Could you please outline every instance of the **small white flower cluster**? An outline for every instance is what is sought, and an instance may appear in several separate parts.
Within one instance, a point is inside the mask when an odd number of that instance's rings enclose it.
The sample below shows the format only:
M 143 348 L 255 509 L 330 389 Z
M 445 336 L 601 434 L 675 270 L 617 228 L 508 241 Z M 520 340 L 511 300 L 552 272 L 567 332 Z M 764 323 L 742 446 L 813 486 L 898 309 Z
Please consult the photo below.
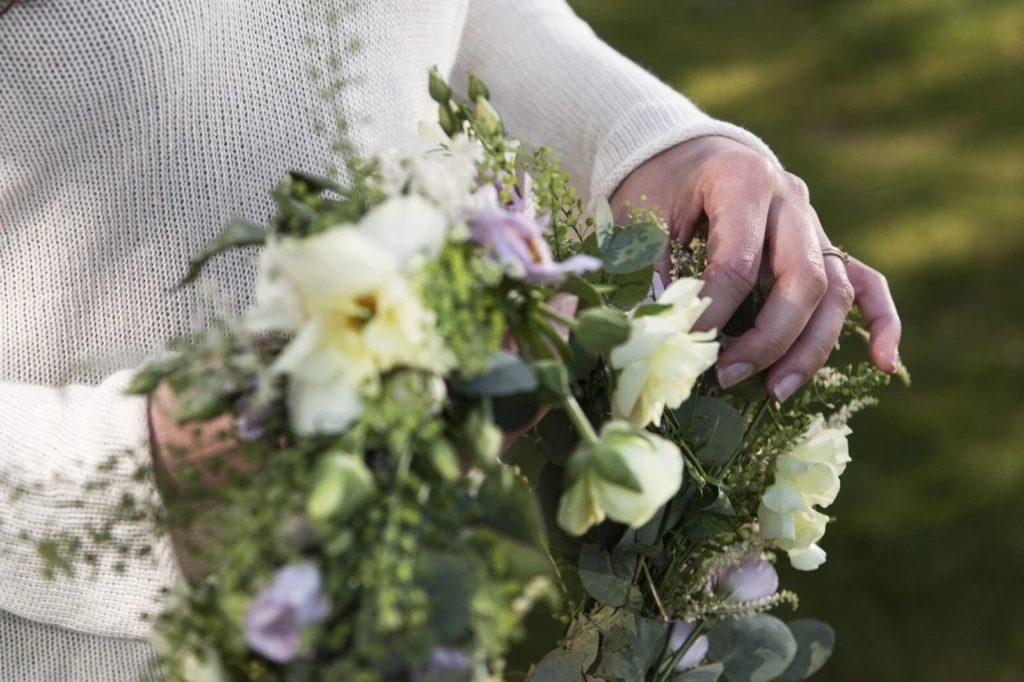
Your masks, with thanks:
M 788 553 L 792 565 L 799 570 L 813 570 L 825 562 L 826 554 L 816 543 L 823 537 L 829 517 L 814 508 L 825 508 L 833 503 L 840 489 L 840 477 L 850 460 L 847 437 L 852 432 L 847 427 L 827 428 L 823 416 L 817 415 L 793 449 L 776 460 L 774 483 L 764 492 L 758 515 L 761 535 Z
M 865 408 L 875 406 L 879 403 L 876 398 L 868 397 L 866 398 L 856 398 L 843 405 L 832 415 L 827 419 L 827 428 L 836 429 L 846 426 L 853 415 Z
M 843 384 L 847 378 L 843 373 L 829 366 L 824 366 L 815 374 L 814 379 L 815 383 L 824 388 L 836 388 Z

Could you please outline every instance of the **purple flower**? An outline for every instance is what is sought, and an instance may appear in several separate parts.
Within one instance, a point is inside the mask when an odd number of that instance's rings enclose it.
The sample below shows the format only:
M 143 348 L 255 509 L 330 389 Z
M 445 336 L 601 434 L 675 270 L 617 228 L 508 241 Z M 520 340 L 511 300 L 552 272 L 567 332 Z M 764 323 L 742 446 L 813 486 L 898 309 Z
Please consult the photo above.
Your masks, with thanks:
M 311 562 L 283 567 L 278 570 L 271 586 L 261 591 L 254 599 L 247 613 L 245 623 L 245 637 L 250 647 L 270 660 L 280 663 L 287 663 L 297 656 L 301 633 L 306 625 L 322 620 L 329 614 L 330 604 L 321 594 L 321 578 L 319 570 Z
M 694 640 L 687 651 L 680 660 L 677 666 L 678 671 L 683 671 L 700 663 L 707 655 L 709 644 L 706 636 L 702 635 Z M 684 644 L 696 627 L 695 623 L 676 622 L 667 624 L 672 629 L 669 642 L 671 652 L 677 652 Z
M 527 282 L 557 283 L 562 281 L 569 272 L 579 273 L 600 268 L 602 264 L 600 260 L 587 255 L 575 255 L 562 262 L 554 261 L 549 245 L 543 235 L 542 225 L 535 218 L 531 187 L 531 181 L 527 175 L 522 195 L 514 192 L 511 207 L 502 206 L 497 188 L 493 185 L 486 185 L 477 190 L 474 196 L 474 210 L 470 220 L 470 234 L 474 240 L 493 251 L 502 262 L 513 266 L 518 277 Z
M 779 588 L 779 581 L 777 573 L 773 565 L 768 561 L 760 557 L 744 559 L 738 566 L 728 568 L 709 579 L 709 590 L 726 600 L 738 602 L 748 602 L 760 600 L 774 595 Z

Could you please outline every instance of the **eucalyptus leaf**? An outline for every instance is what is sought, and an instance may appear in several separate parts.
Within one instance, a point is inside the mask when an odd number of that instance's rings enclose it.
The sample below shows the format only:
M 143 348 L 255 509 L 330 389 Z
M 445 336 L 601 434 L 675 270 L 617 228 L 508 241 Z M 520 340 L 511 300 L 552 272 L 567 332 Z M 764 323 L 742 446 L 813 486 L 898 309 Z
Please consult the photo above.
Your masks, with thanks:
M 651 293 L 654 270 L 653 265 L 631 273 L 620 275 L 614 275 L 610 277 L 610 285 L 615 287 L 609 298 L 611 304 L 620 308 L 630 308 L 642 303 Z
M 578 564 L 580 578 L 586 591 L 599 602 L 608 606 L 617 607 L 623 606 L 627 603 L 637 556 L 618 552 L 610 554 L 605 548 L 591 544 L 582 547 Z
M 653 315 L 658 315 L 666 310 L 670 310 L 673 306 L 667 304 L 649 303 L 640 306 L 633 311 L 633 319 Z
M 636 616 L 636 642 L 635 646 L 638 660 L 642 665 L 645 671 L 655 664 L 660 658 L 667 644 L 668 630 L 662 621 Z
M 570 632 L 566 635 L 566 648 L 573 652 L 583 654 L 582 666 L 584 670 L 589 670 L 600 654 L 601 636 L 599 629 L 593 622 L 582 619 L 572 621 Z
M 570 334 L 569 343 L 570 349 L 572 350 L 573 356 L 570 367 L 573 377 L 578 381 L 584 381 L 588 380 L 597 364 L 599 358 L 598 354 L 586 348 L 581 344 L 577 333 L 574 331 Z
M 660 227 L 652 223 L 638 223 L 625 228 L 615 234 L 606 248 L 601 250 L 604 256 L 605 271 L 610 274 L 621 274 L 634 272 L 651 265 L 661 256 L 668 244 L 668 234 Z
M 741 414 L 724 400 L 708 397 L 700 397 L 689 400 L 674 411 L 680 423 L 687 428 L 687 439 L 693 439 L 698 459 L 706 466 L 723 466 L 742 444 L 746 428 L 745 420 Z
M 789 628 L 797 643 L 797 655 L 782 675 L 783 682 L 798 682 L 809 678 L 823 667 L 830 657 L 834 649 L 836 639 L 835 632 L 830 626 L 823 622 L 813 619 L 805 619 L 789 622 Z
M 543 520 L 536 496 L 523 477 L 503 465 L 492 469 L 481 484 L 477 499 L 482 509 L 484 521 L 492 528 L 510 537 L 536 547 L 543 547 L 545 537 Z
M 592 308 L 582 312 L 577 318 L 576 332 L 579 342 L 586 348 L 597 353 L 609 351 L 628 340 L 630 333 L 630 323 L 625 314 L 618 310 L 606 307 Z
M 494 421 L 501 430 L 507 433 L 514 433 L 528 426 L 536 417 L 541 407 L 534 392 L 529 392 L 492 398 Z
M 591 307 L 595 307 L 603 305 L 603 298 L 591 282 L 571 272 L 561 286 L 561 291 L 571 294 L 577 298 L 577 311 L 581 311 Z
M 720 663 L 714 663 L 704 666 L 694 668 L 679 674 L 673 678 L 672 682 L 717 682 L 723 674 L 724 666 Z
M 518 355 L 505 351 L 498 351 L 491 359 L 487 370 L 467 380 L 453 380 L 451 384 L 453 389 L 461 393 L 477 396 L 506 396 L 535 391 L 538 386 L 538 380 L 533 370 Z
M 564 466 L 579 443 L 579 435 L 575 427 L 569 419 L 564 410 L 558 409 L 549 412 L 536 427 L 535 436 L 540 442 L 539 451 L 553 463 Z
M 725 491 L 720 488 L 716 488 L 716 494 L 714 499 L 708 505 L 703 508 L 703 511 L 729 517 L 735 517 L 735 511 L 731 501 Z
M 191 259 L 189 268 L 185 276 L 179 284 L 178 288 L 184 287 L 197 279 L 208 261 L 214 256 L 231 249 L 265 244 L 268 232 L 265 226 L 243 218 L 237 217 L 230 221 L 217 238 L 210 242 L 195 256 Z
M 613 212 L 607 199 L 603 197 L 597 201 L 595 209 L 595 233 L 597 236 L 598 246 L 602 253 L 606 252 L 610 246 L 615 233 Z
M 769 682 L 780 676 L 789 666 L 796 656 L 797 646 L 796 640 L 785 623 L 774 617 L 762 613 L 746 618 L 725 620 L 712 630 L 709 636 L 709 657 L 723 664 L 725 674 L 729 682 Z
M 528 679 L 534 682 L 583 682 L 583 664 L 584 656 L 580 653 L 559 649 L 549 653 L 536 665 Z

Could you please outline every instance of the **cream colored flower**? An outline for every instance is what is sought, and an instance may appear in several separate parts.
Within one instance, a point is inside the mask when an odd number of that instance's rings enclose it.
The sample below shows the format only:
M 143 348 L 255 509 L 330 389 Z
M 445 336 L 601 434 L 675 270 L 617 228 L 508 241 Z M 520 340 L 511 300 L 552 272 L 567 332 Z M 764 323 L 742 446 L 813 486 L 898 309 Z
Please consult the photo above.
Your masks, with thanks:
M 399 217 L 408 225 L 412 219 L 432 220 L 413 206 L 396 201 L 382 214 L 369 213 L 366 222 L 358 227 L 342 226 L 305 239 L 285 238 L 269 243 L 261 256 L 257 303 L 247 319 L 251 330 L 294 332 L 295 336 L 274 363 L 275 371 L 289 376 L 288 405 L 292 428 L 299 435 L 341 432 L 362 413 L 362 396 L 378 389 L 380 375 L 399 365 L 441 373 L 448 369 L 448 355 L 434 332 L 433 315 L 424 308 L 403 271 L 419 254 L 430 255 L 443 239 L 432 224 L 402 245 L 392 231 Z M 388 214 L 396 221 L 384 220 Z
M 679 490 L 683 479 L 683 460 L 678 447 L 671 442 L 626 423 L 612 421 L 603 426 L 599 443 L 581 447 L 573 456 L 568 467 L 569 485 L 560 502 L 557 519 L 560 526 L 570 534 L 581 535 L 588 529 L 606 518 L 635 527 L 643 525 Z
M 818 415 L 790 452 L 777 458 L 774 483 L 765 490 L 759 510 L 760 533 L 763 537 L 774 541 L 779 548 L 788 552 L 792 565 L 799 570 L 812 570 L 825 561 L 825 552 L 816 544 L 824 534 L 828 517 L 814 509 L 815 505 L 824 508 L 833 503 L 840 489 L 839 477 L 850 460 L 846 436 L 851 432 L 848 428 L 834 429 L 824 428 L 824 418 Z
M 613 418 L 626 420 L 640 428 L 652 423 L 659 425 L 664 408 L 676 408 L 689 397 L 696 379 L 715 363 L 718 353 L 715 331 L 691 332 L 694 324 L 710 303 L 710 298 L 698 298 L 703 282 L 690 278 L 684 278 L 672 283 L 656 303 L 672 307 L 652 315 L 637 316 L 632 312 L 630 337 L 625 343 L 613 349 L 610 355 L 611 365 L 620 372 L 612 403 Z

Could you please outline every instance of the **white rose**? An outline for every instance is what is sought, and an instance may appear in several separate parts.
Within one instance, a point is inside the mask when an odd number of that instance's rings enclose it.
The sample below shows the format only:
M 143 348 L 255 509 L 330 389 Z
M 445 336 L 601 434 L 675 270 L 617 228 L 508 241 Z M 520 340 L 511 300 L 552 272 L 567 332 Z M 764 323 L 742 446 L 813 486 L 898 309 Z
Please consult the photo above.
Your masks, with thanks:
M 625 343 L 613 349 L 610 355 L 611 366 L 620 372 L 612 403 L 613 418 L 626 420 L 640 428 L 652 423 L 659 425 L 665 407 L 676 408 L 690 396 L 693 385 L 699 376 L 714 364 L 719 354 L 715 331 L 691 332 L 693 325 L 710 303 L 710 299 L 697 297 L 703 284 L 699 279 L 683 278 L 671 284 L 657 302 L 672 307 L 657 314 L 632 317 L 630 337 Z
M 777 458 L 774 483 L 765 490 L 759 512 L 759 523 L 762 536 L 773 541 L 781 549 L 788 552 L 792 565 L 799 570 L 813 570 L 825 561 L 825 552 L 816 544 L 824 534 L 828 518 L 813 507 L 826 507 L 833 503 L 840 489 L 839 477 L 850 460 L 846 436 L 851 432 L 847 427 L 836 429 L 824 428 L 824 420 L 819 414 L 791 451 Z
M 671 442 L 626 423 L 613 421 L 606 424 L 602 430 L 599 443 L 582 446 L 571 458 L 567 472 L 570 483 L 560 502 L 557 519 L 560 526 L 570 534 L 581 535 L 590 527 L 608 518 L 635 527 L 643 525 L 679 490 L 683 479 L 683 459 L 678 447 Z

